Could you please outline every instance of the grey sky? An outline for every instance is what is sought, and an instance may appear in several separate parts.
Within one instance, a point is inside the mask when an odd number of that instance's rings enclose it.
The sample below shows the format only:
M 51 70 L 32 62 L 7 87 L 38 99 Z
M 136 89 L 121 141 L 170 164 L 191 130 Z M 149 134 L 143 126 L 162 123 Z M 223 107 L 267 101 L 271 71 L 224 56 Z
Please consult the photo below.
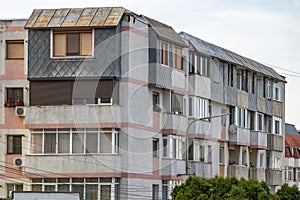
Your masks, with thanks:
M 207 41 L 231 50 L 237 53 L 263 63 L 281 67 L 288 70 L 299 72 L 299 74 L 288 72 L 274 67 L 275 70 L 287 77 L 288 84 L 286 86 L 286 122 L 294 124 L 300 129 L 300 107 L 297 97 L 300 92 L 300 0 L 195 0 L 126 0 L 85 0 L 54 0 L 50 1 L 36 0 L 28 0 L 24 1 L 18 0 L 0 0 L 0 18 L 28 18 L 35 7 L 36 8 L 89 7 L 116 6 L 122 6 L 138 14 L 143 14 L 170 25 L 177 31 L 184 31 Z M 286 74 L 298 75 L 299 77 L 293 77 Z

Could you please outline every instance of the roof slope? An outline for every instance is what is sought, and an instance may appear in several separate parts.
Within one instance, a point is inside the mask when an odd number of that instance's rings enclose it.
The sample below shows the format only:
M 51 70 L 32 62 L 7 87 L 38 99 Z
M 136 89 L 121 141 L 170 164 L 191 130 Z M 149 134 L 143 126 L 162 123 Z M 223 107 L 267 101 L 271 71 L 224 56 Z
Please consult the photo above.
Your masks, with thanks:
M 113 26 L 117 26 L 119 22 L 125 11 L 125 8 L 121 7 L 103 7 L 99 8 L 75 8 L 69 9 L 71 8 L 53 9 L 35 9 L 31 15 L 24 28 L 51 28 L 74 27 L 90 27 Z
M 281 76 L 273 69 L 258 62 L 248 58 L 242 56 L 226 49 L 205 41 L 198 38 L 187 33 L 181 31 L 180 35 L 184 38 L 188 40 L 196 49 L 198 51 L 211 56 L 242 66 L 256 72 L 261 73 L 272 78 L 285 82 L 285 79 Z
M 165 24 L 151 18 L 144 16 L 143 16 L 147 21 L 149 24 L 153 29 L 159 36 L 161 38 L 175 43 L 181 46 L 187 46 L 187 45 L 183 40 L 171 26 Z
M 298 136 L 300 136 L 300 134 L 298 133 L 296 128 L 295 125 L 290 124 L 286 123 L 285 126 L 285 133 L 288 134 L 292 134 Z

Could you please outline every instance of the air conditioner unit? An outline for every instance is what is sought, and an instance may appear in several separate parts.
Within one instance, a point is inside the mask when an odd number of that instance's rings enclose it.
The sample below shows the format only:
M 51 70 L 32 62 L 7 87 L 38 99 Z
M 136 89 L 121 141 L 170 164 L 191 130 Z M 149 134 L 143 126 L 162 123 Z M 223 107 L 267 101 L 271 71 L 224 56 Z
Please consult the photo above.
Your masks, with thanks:
M 24 162 L 22 158 L 18 157 L 16 158 L 14 158 L 14 162 L 13 163 L 15 167 L 20 167 L 24 166 Z
M 20 117 L 24 117 L 25 115 L 25 110 L 26 112 L 25 107 L 21 106 L 17 106 L 15 109 L 15 115 Z
M 229 132 L 232 133 L 236 133 L 238 128 L 237 125 L 233 124 L 231 124 L 229 128 Z

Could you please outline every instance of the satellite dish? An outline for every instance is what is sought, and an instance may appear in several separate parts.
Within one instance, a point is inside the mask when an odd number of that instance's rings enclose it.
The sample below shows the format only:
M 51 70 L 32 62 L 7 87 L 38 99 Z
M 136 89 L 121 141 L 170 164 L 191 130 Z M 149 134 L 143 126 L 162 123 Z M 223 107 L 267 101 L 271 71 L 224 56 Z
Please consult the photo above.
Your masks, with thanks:
M 235 124 L 231 124 L 229 128 L 229 132 L 232 133 L 236 133 L 238 128 Z

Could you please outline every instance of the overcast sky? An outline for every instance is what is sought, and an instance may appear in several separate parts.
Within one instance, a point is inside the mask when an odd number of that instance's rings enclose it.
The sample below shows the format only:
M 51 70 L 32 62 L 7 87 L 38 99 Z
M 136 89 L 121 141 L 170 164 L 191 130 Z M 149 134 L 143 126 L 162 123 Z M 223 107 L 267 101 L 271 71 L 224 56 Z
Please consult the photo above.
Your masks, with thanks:
M 294 124 L 300 130 L 300 98 L 298 101 L 300 90 L 300 0 L 191 0 L 95 0 L 54 0 L 50 1 L 38 0 L 0 0 L 0 18 L 28 18 L 35 8 L 50 8 L 83 7 L 122 6 L 138 14 L 143 14 L 158 20 L 172 26 L 177 32 L 184 31 L 205 40 L 233 51 L 241 55 L 248 57 L 265 64 L 269 64 L 273 65 L 275 70 L 287 77 L 286 94 L 286 122 Z M 283 68 L 284 70 L 275 67 Z

